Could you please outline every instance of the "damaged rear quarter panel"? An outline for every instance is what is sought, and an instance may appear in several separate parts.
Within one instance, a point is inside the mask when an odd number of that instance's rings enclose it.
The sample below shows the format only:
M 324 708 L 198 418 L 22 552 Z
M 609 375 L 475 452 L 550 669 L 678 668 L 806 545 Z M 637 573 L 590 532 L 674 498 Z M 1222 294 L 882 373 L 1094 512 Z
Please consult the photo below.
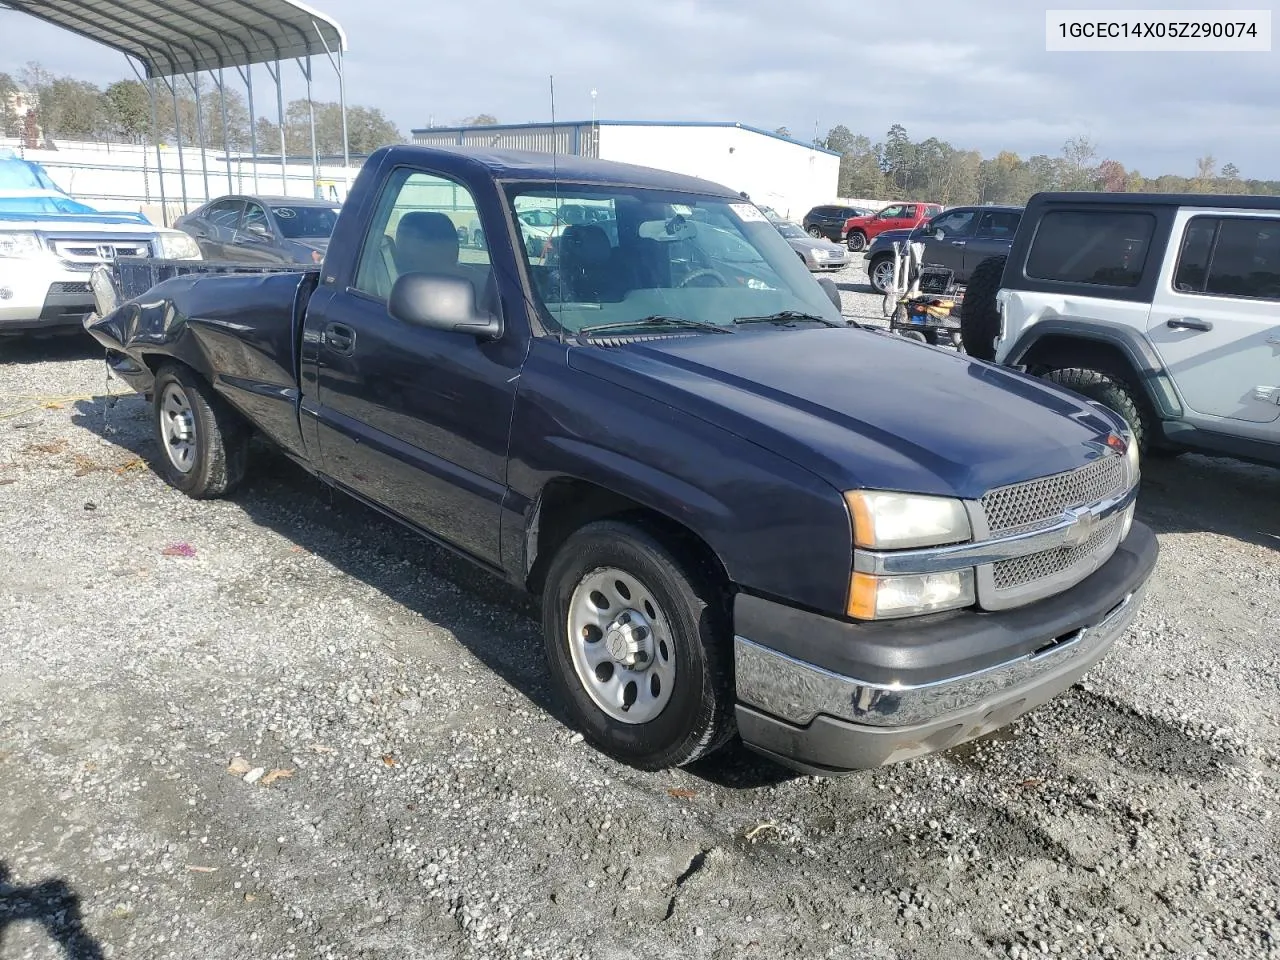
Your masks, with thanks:
M 313 272 L 211 276 L 189 275 L 167 280 L 88 326 L 89 332 L 115 354 L 113 367 L 139 391 L 150 390 L 152 374 L 167 357 L 193 368 L 268 437 L 296 456 L 307 459 L 298 420 L 300 334 L 306 303 L 319 277 Z

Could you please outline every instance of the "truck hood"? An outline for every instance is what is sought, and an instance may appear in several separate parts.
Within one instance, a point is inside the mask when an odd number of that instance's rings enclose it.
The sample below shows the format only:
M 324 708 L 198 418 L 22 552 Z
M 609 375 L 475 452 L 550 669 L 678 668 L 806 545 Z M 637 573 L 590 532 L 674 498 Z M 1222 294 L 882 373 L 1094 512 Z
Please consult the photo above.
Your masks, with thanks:
M 140 214 L 54 214 L 6 213 L 0 210 L 0 223 L 7 229 L 22 229 L 50 233 L 81 234 L 88 232 L 116 234 L 149 235 L 157 233 L 161 229 L 152 225 Z
M 611 346 L 574 347 L 567 358 L 570 366 L 704 420 L 801 465 L 840 490 L 872 488 L 977 499 L 991 488 L 1076 468 L 1095 455 L 1093 446 L 1118 427 L 1117 421 L 1069 393 L 1019 373 L 888 334 L 854 329 L 812 328 L 743 330 L 734 335 L 698 335 Z

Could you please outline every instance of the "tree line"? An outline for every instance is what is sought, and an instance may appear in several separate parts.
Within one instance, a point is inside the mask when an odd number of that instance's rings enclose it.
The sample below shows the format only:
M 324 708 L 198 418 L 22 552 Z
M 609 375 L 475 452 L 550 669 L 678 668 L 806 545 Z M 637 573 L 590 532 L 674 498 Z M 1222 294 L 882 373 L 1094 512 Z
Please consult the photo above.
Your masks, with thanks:
M 1025 159 L 1007 150 L 986 158 L 977 151 L 959 149 L 935 137 L 913 142 L 902 125 L 892 125 L 883 141 L 874 143 L 866 136 L 853 134 L 844 124 L 835 127 L 815 144 L 841 154 L 838 196 L 852 198 L 933 200 L 947 205 L 985 203 L 1024 204 L 1036 191 L 1073 190 L 1113 192 L 1193 192 L 1268 195 L 1280 195 L 1280 181 L 1245 179 L 1233 163 L 1218 164 L 1217 158 L 1207 155 L 1197 159 L 1194 175 L 1166 174 L 1149 178 L 1113 159 L 1099 157 L 1097 146 L 1085 136 L 1067 140 L 1057 155 L 1039 154 Z
M 5 136 L 56 145 L 58 140 L 140 143 L 151 143 L 152 116 L 147 87 L 137 80 L 123 79 L 101 88 L 88 82 L 54 74 L 32 62 L 16 77 L 0 71 L 0 128 Z M 202 127 L 204 145 L 218 150 L 224 145 L 224 115 L 226 145 L 233 151 L 249 151 L 251 145 L 249 109 L 241 92 L 227 84 L 222 91 L 203 73 L 194 86 L 184 78 L 173 78 L 177 101 L 163 81 L 157 83 L 157 126 L 162 144 L 194 146 L 199 144 Z M 385 144 L 404 142 L 400 130 L 377 108 L 349 105 L 347 115 L 349 149 L 354 154 L 365 154 Z M 320 154 L 341 155 L 343 149 L 341 109 L 339 103 L 313 101 L 317 150 Z M 285 144 L 288 154 L 311 154 L 308 101 L 297 98 L 287 103 L 285 114 Z M 279 124 L 259 114 L 254 125 L 259 153 L 280 153 Z M 23 93 L 31 103 L 27 111 L 16 108 Z M 267 110 L 275 116 L 274 96 Z M 263 112 L 259 97 L 254 105 Z

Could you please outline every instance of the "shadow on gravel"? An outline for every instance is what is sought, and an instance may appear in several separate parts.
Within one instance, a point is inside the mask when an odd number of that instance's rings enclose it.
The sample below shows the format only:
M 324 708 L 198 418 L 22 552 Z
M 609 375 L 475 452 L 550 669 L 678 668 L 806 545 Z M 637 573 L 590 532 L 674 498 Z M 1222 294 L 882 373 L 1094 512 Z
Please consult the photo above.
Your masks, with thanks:
M 538 707 L 569 727 L 569 721 L 552 695 L 545 666 L 537 605 L 529 596 L 316 479 L 266 443 L 255 443 L 246 485 L 233 500 L 258 525 L 268 528 L 449 632 L 481 662 Z M 716 785 L 744 789 L 776 785 L 797 776 L 737 744 L 689 768 L 690 773 Z M 136 423 L 123 430 L 112 399 L 78 400 L 72 422 L 132 452 L 154 470 L 159 453 L 147 425 Z M 458 588 L 458 592 L 440 589 L 440 579 Z
M 0 956 L 5 956 L 4 946 L 7 930 L 11 925 L 22 922 L 33 922 L 42 926 L 50 939 L 57 943 L 68 960 L 102 960 L 104 953 L 100 945 L 86 930 L 81 917 L 80 898 L 65 880 L 53 879 L 24 887 L 12 884 L 10 868 L 0 860 Z
M 1280 551 L 1280 470 L 1228 460 L 1195 455 L 1185 455 L 1175 459 L 1148 459 L 1142 466 L 1143 477 L 1138 504 L 1138 515 L 1158 533 L 1210 532 Z
M 878 295 L 878 291 L 874 289 L 869 282 L 858 283 L 846 281 L 844 282 L 836 282 L 836 287 L 841 290 L 849 292 Z
M 23 336 L 7 336 L 0 339 L 0 365 L 11 364 L 32 364 L 56 361 L 70 361 L 90 359 L 102 356 L 103 348 L 86 333 L 78 332 L 71 334 L 41 337 Z

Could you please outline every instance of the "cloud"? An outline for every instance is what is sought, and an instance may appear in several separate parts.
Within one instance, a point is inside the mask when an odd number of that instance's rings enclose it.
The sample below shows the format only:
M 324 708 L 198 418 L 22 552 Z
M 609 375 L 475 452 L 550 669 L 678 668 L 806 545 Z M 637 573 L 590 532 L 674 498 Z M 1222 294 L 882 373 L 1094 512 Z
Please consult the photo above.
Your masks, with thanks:
M 878 141 L 893 123 L 902 123 L 915 140 L 935 135 L 963 149 L 1057 154 L 1066 138 L 1083 133 L 1097 142 L 1098 152 L 1149 174 L 1193 171 L 1195 158 L 1207 152 L 1238 165 L 1249 176 L 1280 178 L 1280 133 L 1269 114 L 1280 77 L 1280 64 L 1268 54 L 1046 53 L 1044 7 L 1007 0 L 910 0 L 852 7 L 770 0 L 652 0 L 648 3 L 583 5 L 577 0 L 512 0 L 410 7 L 397 0 L 313 0 L 342 23 L 350 39 L 346 88 L 351 102 L 379 106 L 405 130 L 433 121 L 441 126 L 484 111 L 509 122 L 546 121 L 550 115 L 549 77 L 554 74 L 559 119 L 585 119 L 591 115 L 590 89 L 597 89 L 601 119 L 735 120 L 768 128 L 784 126 L 805 136 L 841 123 Z M 40 60 L 48 68 L 102 83 L 128 73 L 121 57 L 12 12 L 0 11 L 0 64 Z M 336 87 L 325 65 L 317 66 L 316 96 L 336 99 Z M 303 95 L 297 70 L 287 70 L 287 98 Z M 1055 0 L 1054 7 L 1095 8 L 1097 0 Z M 1194 8 L 1208 5 L 1164 0 L 1164 6 Z M 269 94 L 258 93 L 268 116 L 274 113 Z

